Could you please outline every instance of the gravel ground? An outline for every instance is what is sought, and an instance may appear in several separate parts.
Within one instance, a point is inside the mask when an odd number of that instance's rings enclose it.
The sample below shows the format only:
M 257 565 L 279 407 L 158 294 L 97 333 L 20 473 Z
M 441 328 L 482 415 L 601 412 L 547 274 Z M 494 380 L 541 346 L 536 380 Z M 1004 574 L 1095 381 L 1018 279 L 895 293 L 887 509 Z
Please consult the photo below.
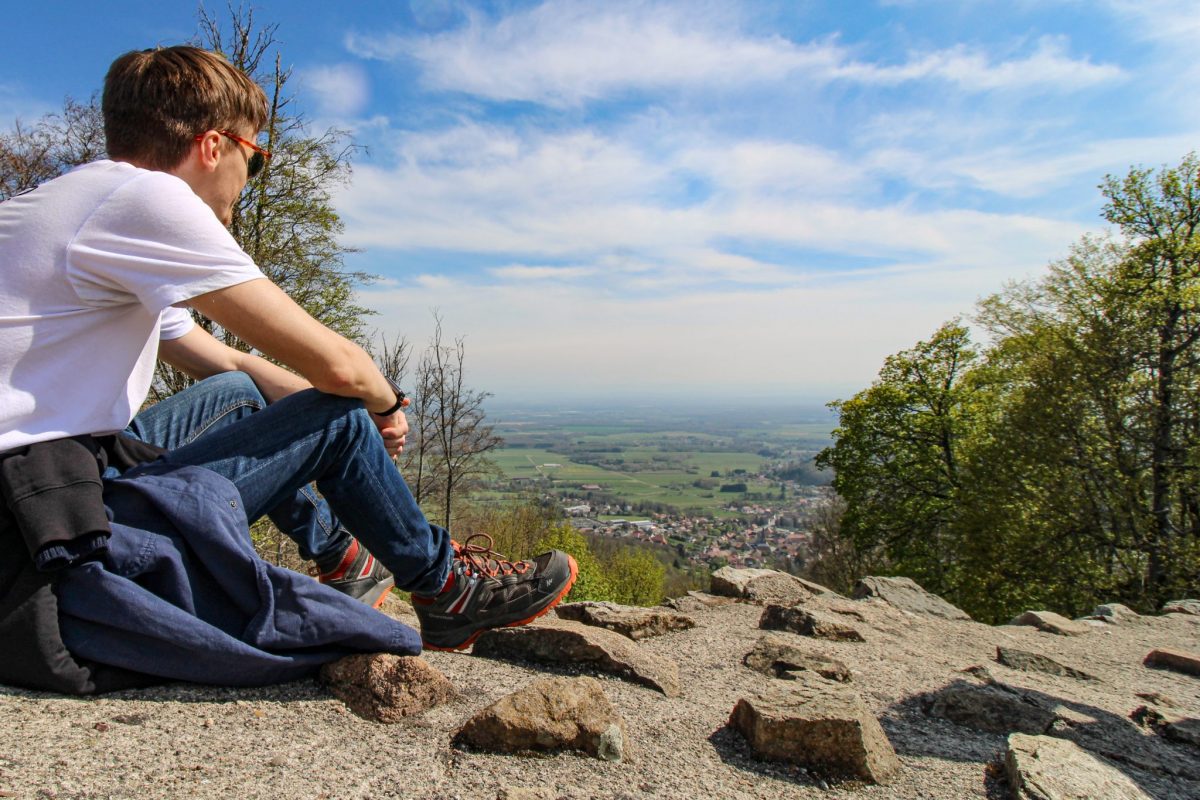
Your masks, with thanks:
M 800 769 L 754 761 L 741 737 L 724 726 L 739 696 L 780 683 L 748 669 L 740 661 L 759 638 L 759 607 L 738 603 L 696 612 L 697 628 L 644 641 L 640 646 L 678 662 L 685 696 L 674 698 L 606 676 L 597 676 L 625 720 L 635 758 L 617 765 L 569 753 L 537 758 L 462 752 L 449 746 L 454 730 L 475 711 L 543 674 L 570 672 L 447 653 L 425 654 L 462 691 L 462 699 L 397 725 L 381 725 L 357 718 L 313 680 L 250 691 L 182 684 L 78 699 L 0 687 L 0 797 L 39 798 L 485 798 L 729 798 L 1001 798 L 1009 795 L 996 767 L 1006 737 L 978 732 L 924 715 L 921 696 L 962 678 L 962 668 L 984 664 L 998 681 L 1039 692 L 1043 700 L 1060 705 L 1073 730 L 1101 741 L 1134 742 L 1163 763 L 1189 766 L 1200 775 L 1200 748 L 1166 742 L 1134 725 L 1127 715 L 1144 701 L 1134 693 L 1156 691 L 1172 699 L 1177 713 L 1200 718 L 1200 679 L 1142 667 L 1141 659 L 1155 646 L 1200 651 L 1200 618 L 1176 614 L 1096 629 L 1083 637 L 1054 636 L 1028 628 L 998 627 L 914 616 L 877 602 L 836 601 L 833 608 L 851 606 L 862 614 L 865 643 L 822 642 L 796 637 L 807 649 L 843 660 L 854 672 L 853 684 L 877 715 L 899 755 L 904 769 L 888 786 L 826 785 Z M 1008 669 L 993 660 L 997 644 L 1034 650 L 1101 677 L 1092 683 Z M 1200 796 L 1200 782 L 1138 768 L 1135 762 L 1117 764 L 1150 795 L 1163 800 Z

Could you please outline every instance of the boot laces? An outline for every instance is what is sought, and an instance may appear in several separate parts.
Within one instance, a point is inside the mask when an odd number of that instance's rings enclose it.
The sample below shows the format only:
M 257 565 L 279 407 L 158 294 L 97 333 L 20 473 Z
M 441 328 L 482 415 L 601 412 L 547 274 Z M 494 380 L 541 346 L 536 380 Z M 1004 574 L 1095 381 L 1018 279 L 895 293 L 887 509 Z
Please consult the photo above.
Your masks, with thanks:
M 493 549 L 494 542 L 491 536 L 485 533 L 471 534 L 462 544 L 452 541 L 457 557 L 467 565 L 466 575 L 479 574 L 491 577 L 525 573 L 532 564 L 528 561 L 512 561 L 505 558 Z

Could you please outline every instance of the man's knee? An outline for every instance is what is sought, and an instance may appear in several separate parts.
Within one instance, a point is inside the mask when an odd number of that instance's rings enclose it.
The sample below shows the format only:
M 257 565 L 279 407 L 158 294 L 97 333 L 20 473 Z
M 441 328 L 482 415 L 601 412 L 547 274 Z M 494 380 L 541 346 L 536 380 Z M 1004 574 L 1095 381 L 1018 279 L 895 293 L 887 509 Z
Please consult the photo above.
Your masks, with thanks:
M 233 402 L 239 402 L 251 405 L 258 411 L 266 406 L 266 400 L 250 376 L 246 373 L 238 371 L 232 371 L 218 374 L 202 380 L 196 385 L 202 387 L 207 391 L 216 391 Z

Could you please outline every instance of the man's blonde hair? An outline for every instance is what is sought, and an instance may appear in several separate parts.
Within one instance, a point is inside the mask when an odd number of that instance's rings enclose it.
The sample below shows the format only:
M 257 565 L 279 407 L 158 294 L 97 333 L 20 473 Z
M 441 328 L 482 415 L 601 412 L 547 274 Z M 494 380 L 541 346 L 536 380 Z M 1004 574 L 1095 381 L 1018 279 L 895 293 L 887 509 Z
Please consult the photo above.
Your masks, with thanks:
M 179 46 L 128 52 L 115 60 L 106 75 L 102 103 L 108 155 L 113 158 L 130 160 L 152 169 L 169 170 L 181 164 L 194 144 L 195 136 L 209 130 L 234 129 L 246 124 L 260 131 L 267 120 L 267 100 L 262 88 L 219 54 L 191 46 Z

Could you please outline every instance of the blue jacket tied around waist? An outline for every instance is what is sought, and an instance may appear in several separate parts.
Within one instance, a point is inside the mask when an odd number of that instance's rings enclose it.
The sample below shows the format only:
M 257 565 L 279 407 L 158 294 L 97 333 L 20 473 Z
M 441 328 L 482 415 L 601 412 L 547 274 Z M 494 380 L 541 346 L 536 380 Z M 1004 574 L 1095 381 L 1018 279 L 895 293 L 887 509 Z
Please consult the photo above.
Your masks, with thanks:
M 0 630 L 17 649 L 0 657 L 0 681 L 28 687 L 83 694 L 172 679 L 231 686 L 265 685 L 309 676 L 322 664 L 353 653 L 376 652 L 412 655 L 421 651 L 416 631 L 306 576 L 263 562 L 253 550 L 239 494 L 231 482 L 210 470 L 155 461 L 131 468 L 118 478 L 102 480 L 103 507 L 111 528 L 106 545 L 93 529 L 80 533 L 90 546 L 55 550 L 56 558 L 41 558 L 42 570 L 33 567 L 45 538 L 24 536 L 24 547 L 14 547 L 14 533 L 26 533 L 8 501 L 0 527 L 0 600 Z M 57 631 L 46 617 L 57 614 Z M 25 559 L 13 569 L 12 558 Z

